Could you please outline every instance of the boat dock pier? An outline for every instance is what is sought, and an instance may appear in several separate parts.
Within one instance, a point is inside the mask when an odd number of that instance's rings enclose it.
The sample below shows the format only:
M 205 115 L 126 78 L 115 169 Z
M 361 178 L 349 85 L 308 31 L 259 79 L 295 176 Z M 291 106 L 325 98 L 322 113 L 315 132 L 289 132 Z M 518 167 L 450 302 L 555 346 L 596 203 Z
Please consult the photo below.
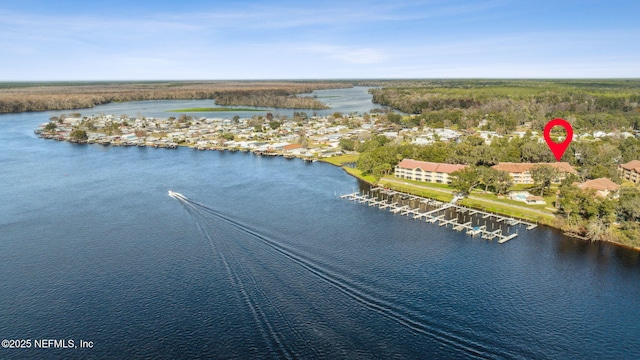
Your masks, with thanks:
M 419 220 L 445 227 L 451 226 L 453 231 L 463 231 L 472 236 L 480 235 L 482 239 L 490 240 L 497 239 L 502 244 L 518 236 L 517 227 L 513 233 L 509 228 L 523 225 L 528 230 L 534 229 L 538 225 L 526 221 L 462 206 L 455 203 L 458 198 L 448 203 L 387 189 L 377 187 L 371 189 L 367 195 L 356 192 L 339 196 L 341 199 L 345 199 L 370 206 L 374 206 L 380 209 L 388 209 L 391 213 L 403 216 L 410 216 L 414 219 Z

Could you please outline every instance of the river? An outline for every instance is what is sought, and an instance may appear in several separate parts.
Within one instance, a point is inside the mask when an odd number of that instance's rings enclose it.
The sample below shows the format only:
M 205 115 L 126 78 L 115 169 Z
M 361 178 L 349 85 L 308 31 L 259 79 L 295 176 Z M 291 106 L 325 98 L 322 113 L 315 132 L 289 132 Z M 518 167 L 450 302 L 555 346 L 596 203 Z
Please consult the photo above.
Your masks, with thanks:
M 561 359 L 574 358 L 640 359 L 640 254 L 612 245 L 570 239 L 551 228 L 522 229 L 518 237 L 503 245 L 337 198 L 361 186 L 358 181 L 332 165 L 237 153 L 71 144 L 36 138 L 32 131 L 56 112 L 0 115 L 0 324 L 0 339 L 31 339 L 31 349 L 0 348 L 0 359 L 157 358 L 348 358 L 436 358 Z M 99 113 L 169 117 L 168 109 L 212 106 L 204 101 L 152 101 L 110 104 L 77 111 L 85 115 Z M 364 112 L 374 107 L 365 88 L 317 91 L 333 107 L 325 112 Z M 73 348 L 34 349 L 35 339 L 74 340 Z M 166 195 L 168 190 L 180 192 L 191 200 L 182 202 Z M 80 340 L 93 344 L 80 349 Z

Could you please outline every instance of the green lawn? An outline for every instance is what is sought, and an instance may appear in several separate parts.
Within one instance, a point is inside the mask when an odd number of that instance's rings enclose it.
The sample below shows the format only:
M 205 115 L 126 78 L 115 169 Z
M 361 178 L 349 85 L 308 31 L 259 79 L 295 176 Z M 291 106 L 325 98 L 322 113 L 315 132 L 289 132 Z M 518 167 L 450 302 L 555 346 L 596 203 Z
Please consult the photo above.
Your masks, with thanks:
M 508 190 L 513 191 L 528 191 L 534 186 L 531 184 L 515 184 Z
M 453 199 L 453 195 L 449 193 L 444 193 L 440 191 L 433 190 L 427 189 L 409 184 L 410 185 L 399 184 L 392 182 L 385 181 L 384 178 L 379 181 L 379 185 L 398 191 L 404 192 L 420 196 L 438 200 L 439 201 L 448 202 Z M 426 185 L 423 182 L 422 185 Z
M 553 225 L 554 215 L 550 213 L 547 217 L 540 214 L 521 209 L 514 209 L 509 204 L 499 205 L 500 204 L 487 203 L 481 200 L 465 198 L 459 202 L 462 205 L 486 211 L 524 219 L 529 221 L 541 223 L 549 225 Z
M 484 193 L 480 190 L 475 190 L 472 195 L 474 199 L 467 198 L 460 200 L 459 204 L 469 207 L 485 211 L 523 219 L 532 222 L 550 225 L 554 225 L 555 217 L 555 213 L 545 208 L 552 206 L 552 201 L 555 200 L 555 195 L 549 195 L 545 199 L 549 203 L 546 205 L 528 205 L 524 203 L 508 199 L 499 199 L 495 194 L 489 193 Z M 403 179 L 398 179 L 392 176 L 385 176 L 377 183 L 382 186 L 398 191 L 412 194 L 445 202 L 450 202 L 453 198 L 453 193 L 454 189 L 445 184 L 428 183 Z M 375 183 L 375 178 L 372 176 L 363 176 L 360 170 L 348 168 L 343 168 L 350 174 L 371 183 Z M 407 184 L 401 184 L 390 181 L 391 179 L 401 181 Z M 541 211 L 546 214 L 542 214 L 536 211 Z
M 508 199 L 499 199 L 495 194 L 489 193 L 484 193 L 480 190 L 475 190 L 472 195 L 478 199 L 472 199 L 466 198 L 460 201 L 461 205 L 467 206 L 483 210 L 520 218 L 534 222 L 549 224 L 553 223 L 554 216 L 553 212 L 545 209 L 548 205 L 528 205 L 524 203 Z M 410 184 L 408 185 L 399 184 L 387 181 L 383 177 L 378 184 L 392 189 L 435 199 L 442 201 L 449 201 L 453 198 L 453 194 L 447 194 L 437 190 L 454 191 L 449 185 L 441 184 L 427 183 L 402 179 L 397 179 Z M 543 211 L 548 215 L 543 215 L 534 211 Z M 483 200 L 498 202 L 499 204 L 487 202 Z M 423 188 L 430 187 L 435 188 L 432 190 Z M 527 207 L 533 210 L 533 211 L 527 211 Z M 396 179 L 391 177 L 385 177 L 389 179 Z M 513 206 L 519 206 L 515 209 Z
M 383 179 L 387 178 L 388 179 L 392 179 L 405 182 L 416 185 L 426 186 L 435 188 L 439 188 L 445 190 L 451 191 L 455 191 L 452 187 L 446 184 L 435 183 L 418 181 L 406 179 L 396 178 L 395 176 L 391 175 L 386 175 Z
M 363 180 L 371 184 L 373 184 L 376 182 L 374 177 L 371 175 L 365 175 L 367 176 L 362 175 L 362 171 L 354 168 L 343 167 L 344 170 L 351 175 Z
M 342 166 L 342 164 L 351 162 L 355 162 L 358 160 L 359 154 L 346 154 L 348 155 L 335 156 L 327 158 L 322 158 L 321 161 L 326 162 L 332 164 L 336 166 Z
M 472 194 L 474 197 L 478 197 L 484 199 L 495 201 L 498 201 L 505 204 L 509 204 L 519 206 L 526 207 L 534 209 L 543 210 L 550 204 L 544 205 L 529 205 L 523 202 L 513 200 L 506 198 L 500 199 L 494 194 L 490 193 L 486 193 L 474 191 Z

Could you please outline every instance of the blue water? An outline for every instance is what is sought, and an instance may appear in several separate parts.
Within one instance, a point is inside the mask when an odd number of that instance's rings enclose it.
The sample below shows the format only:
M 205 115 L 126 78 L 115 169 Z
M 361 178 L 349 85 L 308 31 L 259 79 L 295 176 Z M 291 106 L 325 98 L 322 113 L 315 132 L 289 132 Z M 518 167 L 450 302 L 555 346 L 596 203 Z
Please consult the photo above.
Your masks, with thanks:
M 566 238 L 553 229 L 519 230 L 519 236 L 503 245 L 337 198 L 362 186 L 356 180 L 332 165 L 279 158 L 265 158 L 243 153 L 77 145 L 35 138 L 32 130 L 54 113 L 0 115 L 0 339 L 67 339 L 93 341 L 92 349 L 0 349 L 0 359 L 95 358 L 395 358 L 636 359 L 640 357 L 640 262 L 638 253 L 618 247 Z M 112 104 L 79 111 L 84 114 L 95 113 L 161 114 L 165 107 L 180 108 L 184 101 Z M 363 100 L 341 107 L 339 111 L 367 111 L 366 89 L 332 90 L 331 94 L 361 94 Z M 183 193 L 193 202 L 180 201 L 166 196 L 169 189 Z M 337 103 L 352 101 L 346 98 L 326 98 Z

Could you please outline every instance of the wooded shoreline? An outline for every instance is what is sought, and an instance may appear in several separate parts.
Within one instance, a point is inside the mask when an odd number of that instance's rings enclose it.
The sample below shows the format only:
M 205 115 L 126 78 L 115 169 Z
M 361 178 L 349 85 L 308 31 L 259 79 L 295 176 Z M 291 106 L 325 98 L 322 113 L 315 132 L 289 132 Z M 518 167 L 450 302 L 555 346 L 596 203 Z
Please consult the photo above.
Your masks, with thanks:
M 161 82 L 59 83 L 0 83 L 0 113 L 15 113 L 36 111 L 69 110 L 93 107 L 97 105 L 118 102 L 152 100 L 193 100 L 214 99 L 217 105 L 242 106 L 251 106 L 304 109 L 324 109 L 329 107 L 312 97 L 299 95 L 317 90 L 352 87 L 352 83 L 332 81 L 204 81 L 182 82 Z
M 509 214 L 498 211 L 493 211 L 499 215 L 508 216 L 531 221 L 535 221 L 537 224 L 548 226 L 555 229 L 563 231 L 563 235 L 585 241 L 595 241 L 578 235 L 574 235 L 564 230 L 561 222 L 555 221 L 545 221 L 542 219 L 532 219 L 528 217 L 520 215 Z M 366 183 L 372 187 L 376 186 L 377 181 L 370 176 L 366 176 L 354 169 L 349 168 L 341 164 L 340 161 L 336 161 L 331 158 L 326 159 L 321 159 L 320 161 L 342 168 L 346 174 L 350 175 Z M 640 252 L 640 247 L 617 241 L 598 240 L 599 242 L 612 244 L 624 248 L 635 251 Z M 486 210 L 485 207 L 469 204 L 465 204 L 470 208 L 480 210 Z M 405 189 L 401 191 L 405 191 L 409 194 L 421 196 L 426 196 L 423 194 L 419 194 L 416 192 Z M 385 186 L 395 190 L 400 191 L 386 182 Z M 443 199 L 435 199 L 439 201 Z

